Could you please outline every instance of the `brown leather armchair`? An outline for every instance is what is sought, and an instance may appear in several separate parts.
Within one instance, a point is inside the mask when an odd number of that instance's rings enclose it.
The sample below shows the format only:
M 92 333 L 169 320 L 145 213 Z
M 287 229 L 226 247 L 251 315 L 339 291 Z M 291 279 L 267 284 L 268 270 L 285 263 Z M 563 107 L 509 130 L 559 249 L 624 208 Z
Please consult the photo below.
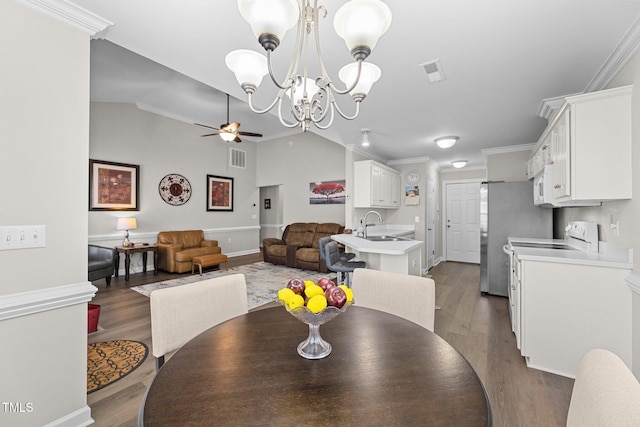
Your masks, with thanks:
M 272 238 L 263 239 L 262 246 L 263 258 L 265 262 L 269 262 L 275 264 L 285 265 L 289 267 L 326 272 L 328 271 L 325 261 L 320 255 L 318 240 L 323 237 L 330 236 L 334 234 L 340 234 L 345 230 L 342 225 L 334 223 L 292 223 L 285 228 L 282 239 Z
M 222 252 L 217 240 L 205 240 L 203 230 L 187 230 L 185 231 L 167 231 L 159 232 L 157 240 L 158 254 L 158 269 L 170 272 L 184 273 L 192 271 L 192 261 L 194 257 L 203 255 L 218 254 Z

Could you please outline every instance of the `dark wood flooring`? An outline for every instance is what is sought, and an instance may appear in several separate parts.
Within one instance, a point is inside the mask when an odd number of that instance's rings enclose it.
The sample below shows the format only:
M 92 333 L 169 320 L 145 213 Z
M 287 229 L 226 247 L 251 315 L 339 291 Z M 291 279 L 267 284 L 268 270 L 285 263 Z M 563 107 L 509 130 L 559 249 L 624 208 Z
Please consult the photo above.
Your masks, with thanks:
M 495 426 L 564 426 L 573 384 L 571 379 L 527 368 L 515 345 L 515 338 L 510 329 L 507 298 L 479 295 L 479 265 L 444 262 L 429 270 L 436 283 L 436 304 L 442 308 L 436 311 L 435 332 L 446 340 L 468 359 L 484 383 L 492 405 Z M 149 299 L 129 289 L 129 287 L 181 277 L 177 274 L 147 272 L 132 274 L 128 283 L 123 277 L 113 278 L 111 286 L 107 287 L 103 279 L 93 283 L 100 289 L 92 302 L 101 306 L 99 331 L 89 335 L 89 343 L 117 339 L 141 340 L 151 348 Z M 103 389 L 88 395 L 88 402 L 97 426 L 136 426 L 138 413 L 142 399 L 155 374 L 154 358 L 150 355 L 143 365 L 126 377 Z M 229 267 L 261 261 L 261 254 L 229 258 Z

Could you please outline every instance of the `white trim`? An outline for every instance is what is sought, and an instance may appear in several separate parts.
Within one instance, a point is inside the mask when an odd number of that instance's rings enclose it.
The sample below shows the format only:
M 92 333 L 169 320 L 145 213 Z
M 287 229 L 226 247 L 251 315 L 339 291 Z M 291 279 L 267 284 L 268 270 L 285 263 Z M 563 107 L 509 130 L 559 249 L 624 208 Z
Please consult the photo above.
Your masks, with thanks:
M 86 32 L 92 36 L 104 30 L 108 27 L 113 26 L 113 23 L 85 9 L 65 0 L 17 0 L 23 4 L 60 20 L 76 28 Z
M 586 87 L 584 92 L 591 92 L 600 90 L 606 88 L 607 86 L 624 67 L 634 55 L 640 44 L 640 17 L 634 23 L 608 58 L 592 80 Z
M 66 415 L 50 423 L 49 423 L 44 427 L 83 427 L 88 426 L 94 423 L 95 421 L 91 416 L 91 410 L 89 406 L 82 407 L 83 408 Z
M 19 317 L 87 302 L 91 301 L 95 295 L 98 289 L 89 282 L 73 284 L 0 296 L 0 321 L 12 318 Z
M 447 216 L 447 197 L 446 186 L 449 184 L 477 183 L 482 184 L 486 179 L 472 178 L 474 179 L 463 179 L 445 180 L 441 181 L 441 243 L 442 253 L 437 264 L 434 260 L 434 266 L 443 261 L 447 261 L 447 224 L 446 220 Z
M 632 291 L 633 292 L 637 294 L 640 294 L 640 274 L 636 273 L 631 273 L 625 277 L 625 281 L 627 282 L 629 287 Z
M 257 225 L 255 226 L 229 227 L 223 228 L 217 228 L 203 229 L 204 234 L 243 232 L 259 231 L 261 226 Z M 110 240 L 123 240 L 124 235 L 121 231 L 117 233 L 109 234 L 96 234 L 88 236 L 89 243 Z M 143 233 L 130 232 L 129 235 L 131 240 L 136 239 L 152 239 L 155 241 L 159 232 L 157 231 L 152 231 L 150 232 L 141 232 Z M 179 230 L 165 230 L 168 231 L 181 231 Z
M 343 146 L 348 150 L 357 153 L 367 158 L 367 159 L 374 160 L 382 164 L 387 164 L 385 163 L 389 160 L 382 158 L 382 157 L 370 152 L 366 151 L 366 150 L 359 147 L 355 144 L 348 144 Z

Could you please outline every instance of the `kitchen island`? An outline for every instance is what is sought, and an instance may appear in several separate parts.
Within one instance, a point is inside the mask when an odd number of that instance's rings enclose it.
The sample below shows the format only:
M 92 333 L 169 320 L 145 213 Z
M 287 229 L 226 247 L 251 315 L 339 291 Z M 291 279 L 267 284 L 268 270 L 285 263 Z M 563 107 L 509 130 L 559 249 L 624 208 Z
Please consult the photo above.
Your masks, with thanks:
M 346 247 L 347 252 L 355 253 L 357 258 L 366 262 L 368 268 L 384 271 L 420 276 L 422 268 L 422 248 L 424 242 L 406 238 L 399 236 L 395 236 L 396 240 L 373 241 L 350 234 L 339 234 L 337 235 L 331 235 L 332 239 L 342 244 Z M 380 237 L 380 235 L 373 234 L 369 234 L 369 237 Z

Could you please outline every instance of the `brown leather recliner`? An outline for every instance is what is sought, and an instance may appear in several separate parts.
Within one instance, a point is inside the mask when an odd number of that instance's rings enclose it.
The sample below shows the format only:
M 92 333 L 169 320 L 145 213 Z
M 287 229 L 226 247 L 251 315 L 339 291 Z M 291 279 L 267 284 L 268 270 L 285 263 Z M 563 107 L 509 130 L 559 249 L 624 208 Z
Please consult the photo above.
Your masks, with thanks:
M 157 240 L 158 254 L 158 269 L 170 272 L 183 273 L 192 271 L 192 259 L 197 256 L 215 254 L 219 254 L 222 252 L 217 240 L 205 240 L 203 230 L 187 230 L 185 231 L 167 231 L 159 232 Z
M 272 238 L 263 239 L 262 243 L 263 261 L 296 268 L 319 271 L 325 273 L 329 271 L 324 260 L 320 255 L 318 240 L 323 237 L 335 234 L 340 234 L 345 230 L 342 225 L 334 223 L 292 223 L 285 228 L 282 239 Z

